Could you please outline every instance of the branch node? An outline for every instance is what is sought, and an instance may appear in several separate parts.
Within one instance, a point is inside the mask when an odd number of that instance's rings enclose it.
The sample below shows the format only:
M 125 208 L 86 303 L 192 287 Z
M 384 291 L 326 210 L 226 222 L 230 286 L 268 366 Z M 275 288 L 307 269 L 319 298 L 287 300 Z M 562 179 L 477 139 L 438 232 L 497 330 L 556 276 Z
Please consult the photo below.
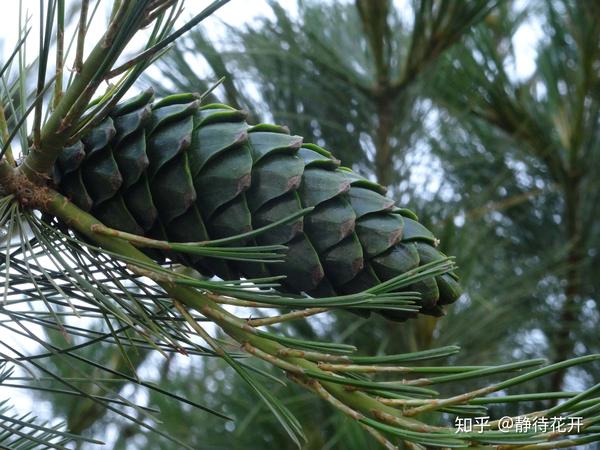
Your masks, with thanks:
M 28 208 L 45 210 L 52 199 L 48 187 L 44 184 L 37 184 L 32 181 L 23 174 L 18 171 L 13 171 L 10 175 L 3 180 L 3 189 L 9 194 L 13 194 L 18 202 L 24 207 Z M 47 175 L 38 174 L 41 180 L 48 180 Z

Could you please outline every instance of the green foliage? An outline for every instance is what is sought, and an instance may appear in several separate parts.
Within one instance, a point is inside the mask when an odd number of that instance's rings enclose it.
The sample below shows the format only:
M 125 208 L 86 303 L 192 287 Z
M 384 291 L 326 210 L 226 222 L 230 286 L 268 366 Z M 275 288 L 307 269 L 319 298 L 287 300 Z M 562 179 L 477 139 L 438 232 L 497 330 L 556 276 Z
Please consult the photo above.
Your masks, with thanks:
M 444 119 L 434 140 L 435 154 L 444 159 L 450 188 L 455 194 L 457 209 L 453 214 L 465 221 L 464 228 L 481 227 L 492 232 L 486 241 L 499 240 L 498 255 L 474 267 L 473 279 L 486 280 L 500 261 L 513 261 L 503 272 L 515 289 L 494 289 L 510 293 L 511 321 L 516 320 L 517 330 L 536 329 L 545 336 L 548 357 L 558 359 L 571 354 L 593 352 L 597 345 L 591 328 L 597 319 L 597 280 L 594 263 L 598 221 L 594 212 L 598 203 L 598 165 L 599 77 L 591 68 L 600 64 L 600 53 L 592 43 L 600 40 L 597 5 L 564 1 L 544 4 L 532 12 L 517 14 L 509 9 L 499 9 L 465 41 L 465 50 L 453 52 L 441 67 L 432 93 L 447 110 L 442 112 Z M 538 45 L 535 71 L 523 79 L 512 74 L 515 49 L 509 38 L 527 18 L 538 22 L 544 34 Z M 524 337 L 515 333 L 506 344 L 518 345 Z M 445 249 L 458 251 L 463 244 L 450 242 Z M 560 374 L 553 381 L 553 388 L 560 386 L 564 375 Z M 597 371 L 589 373 L 591 379 L 597 378 Z M 462 89 L 447 89 L 458 84 Z
M 73 75 L 62 78 L 68 50 L 60 33 L 54 42 L 54 21 L 60 32 L 66 25 L 65 5 L 59 0 L 43 3 L 38 58 L 33 70 L 25 68 L 23 23 L 13 57 L 2 68 L 1 102 L 0 219 L 5 241 L 0 281 L 4 287 L 0 326 L 27 344 L 27 352 L 3 339 L 1 383 L 31 389 L 55 400 L 57 415 L 66 416 L 68 429 L 104 437 L 106 427 L 117 423 L 123 433 L 115 446 L 213 447 L 340 448 L 457 447 L 500 444 L 553 448 L 578 446 L 598 440 L 598 386 L 559 391 L 566 369 L 584 377 L 594 373 L 598 355 L 588 355 L 547 366 L 537 359 L 491 366 L 489 353 L 538 354 L 522 341 L 532 325 L 552 337 L 555 353 L 561 360 L 573 350 L 572 330 L 579 314 L 598 313 L 589 303 L 597 289 L 591 266 L 598 222 L 592 215 L 597 203 L 597 75 L 598 9 L 593 5 L 566 2 L 542 4 L 520 15 L 507 3 L 422 0 L 401 14 L 387 1 L 357 1 L 355 5 L 301 3 L 297 18 L 273 2 L 274 20 L 264 20 L 239 31 L 228 29 L 234 51 L 209 51 L 208 34 L 195 34 L 172 54 L 171 81 L 183 89 L 182 79 L 207 93 L 223 91 L 232 103 L 260 116 L 270 109 L 272 117 L 341 152 L 346 163 L 389 186 L 397 197 L 413 190 L 410 176 L 416 152 L 428 148 L 443 172 L 438 193 L 411 200 L 443 238 L 443 249 L 459 254 L 469 295 L 442 323 L 422 321 L 399 332 L 379 318 L 361 319 L 347 312 L 324 314 L 329 308 L 411 306 L 389 291 L 440 276 L 452 268 L 446 260 L 433 261 L 415 272 L 397 274 L 357 296 L 311 299 L 299 310 L 299 299 L 276 292 L 259 292 L 246 282 L 207 280 L 188 267 L 157 263 L 135 248 L 158 249 L 184 263 L 192 254 L 217 259 L 227 268 L 236 260 L 275 259 L 283 248 L 230 245 L 277 230 L 274 225 L 257 231 L 233 230 L 225 240 L 178 243 L 131 234 L 137 229 L 110 229 L 44 183 L 58 156 L 67 167 L 80 137 L 92 144 L 110 131 L 108 114 L 118 117 L 133 112 L 117 103 L 150 63 L 178 37 L 226 2 L 217 1 L 176 31 L 172 30 L 184 2 L 165 0 L 114 3 L 107 33 L 84 60 L 89 1 L 81 2 Z M 447 421 L 455 415 L 486 415 L 488 406 L 491 415 L 539 410 L 541 414 L 584 415 L 584 429 L 575 437 L 515 433 L 457 434 Z M 550 39 L 542 41 L 537 72 L 525 83 L 509 76 L 510 37 L 526 17 L 541 17 Z M 1 445 L 56 448 L 79 439 L 56 428 L 27 424 L 4 410 L 0 428 L 14 432 Z M 220 89 L 202 82 L 186 62 L 192 44 L 200 46 L 217 79 L 229 72 Z M 166 178 L 161 181 L 176 189 L 160 208 L 175 220 L 190 185 Z M 103 164 L 91 164 L 85 177 L 93 197 L 114 195 L 110 184 L 100 184 Z M 144 47 L 129 61 L 119 57 L 140 29 L 149 25 Z M 459 363 L 456 346 L 406 353 L 429 343 L 464 342 L 470 364 Z M 376 237 L 389 225 L 377 219 L 364 235 L 365 249 L 379 248 Z M 424 241 L 433 239 L 406 216 L 403 229 Z M 152 160 L 181 152 L 181 146 L 168 144 Z M 257 279 L 258 287 L 271 288 L 283 280 L 272 277 Z M 311 213 L 306 209 L 281 220 L 278 226 Z M 594 347 L 584 326 L 576 338 Z M 179 106 L 172 96 L 160 105 L 166 109 Z M 14 155 L 19 146 L 26 157 L 16 165 Z M 535 394 L 505 395 L 522 392 L 533 382 Z M 558 407 L 548 408 L 548 401 L 568 399 Z M 55 78 L 44 68 L 57 61 Z M 196 363 L 180 364 L 179 352 Z M 115 81 L 101 93 L 102 80 Z M 352 178 L 363 187 L 377 185 Z
M 598 203 L 597 74 L 589 69 L 597 66 L 597 6 L 566 1 L 532 4 L 522 11 L 511 2 L 502 2 L 481 24 L 463 35 L 460 42 L 409 84 L 403 95 L 410 95 L 415 109 L 426 104 L 426 110 L 413 116 L 394 113 L 395 125 L 413 129 L 404 135 L 395 129 L 391 166 L 397 169 L 417 162 L 427 144 L 434 158 L 426 158 L 424 164 L 436 164 L 420 179 L 437 187 L 430 193 L 417 189 L 410 199 L 424 221 L 440 236 L 442 251 L 458 256 L 461 279 L 469 295 L 438 324 L 433 341 L 440 344 L 459 343 L 466 349 L 461 361 L 487 361 L 511 354 L 559 359 L 558 349 L 567 329 L 569 340 L 580 355 L 596 351 L 598 314 L 597 252 L 598 221 L 593 215 Z M 198 49 L 201 55 L 221 55 L 220 68 L 213 69 L 216 76 L 225 75 L 241 94 L 226 91 L 229 102 L 257 91 L 265 106 L 251 108 L 255 115 L 264 114 L 336 149 L 341 157 L 365 173 L 378 173 L 372 162 L 377 147 L 372 138 L 366 147 L 354 129 L 373 135 L 377 122 L 370 105 L 374 96 L 362 94 L 344 79 L 360 71 L 374 73 L 376 65 L 365 29 L 359 22 L 359 8 L 351 4 L 316 5 L 309 2 L 300 5 L 298 18 L 274 6 L 275 20 L 265 20 L 242 31 L 228 29 L 227 39 L 210 44 L 207 33 L 198 31 L 194 36 L 204 36 L 201 46 L 187 41 L 163 61 L 171 70 L 185 66 L 185 56 Z M 551 174 L 568 161 L 567 153 L 572 145 L 579 146 L 579 166 L 586 167 L 582 174 L 579 224 L 583 230 L 581 260 L 573 265 L 567 258 L 570 240 L 566 235 L 565 190 Z M 514 74 L 515 56 L 523 42 L 514 40 L 517 30 L 541 26 L 535 72 L 524 79 Z M 574 316 L 565 321 L 565 284 L 570 266 L 576 266 L 581 278 Z M 404 33 L 415 22 L 412 10 L 390 10 L 389 24 L 398 19 L 406 26 L 390 26 L 393 33 Z M 421 334 L 396 330 L 392 345 L 427 345 L 430 339 L 421 340 Z M 599 376 L 594 364 L 583 371 L 571 371 L 571 383 L 590 383 Z M 341 316 L 326 324 L 328 335 L 335 336 L 353 322 Z M 400 195 L 414 190 L 405 173 L 389 186 Z M 408 47 L 406 38 L 386 54 L 400 62 Z M 335 65 L 343 75 L 319 76 L 319 63 Z M 378 326 L 370 338 L 361 334 L 359 341 L 385 345 L 390 335 L 377 337 Z M 177 80 L 203 78 L 198 70 Z M 535 388 L 541 391 L 551 388 L 548 379 Z M 357 148 L 368 149 L 357 157 L 352 155 Z M 576 122 L 577 111 L 583 112 L 579 126 Z M 352 51 L 349 42 L 359 42 Z
M 358 2 L 359 7 L 347 2 L 298 2 L 298 16 L 291 14 L 276 2 L 269 2 L 275 20 L 263 19 L 240 30 L 226 29 L 227 41 L 212 44 L 209 33 L 201 29 L 195 30 L 158 63 L 163 75 L 179 90 L 196 91 L 206 86 L 205 75 L 197 70 L 186 56 L 196 52 L 205 58 L 216 78 L 226 76 L 227 84 L 224 89 L 224 100 L 234 105 L 238 105 L 267 120 L 285 124 L 309 141 L 334 149 L 345 165 L 355 165 L 364 173 L 375 173 L 380 183 L 392 187 L 409 176 L 410 168 L 404 161 L 405 153 L 414 146 L 417 133 L 423 129 L 423 119 L 429 108 L 419 100 L 417 87 L 423 72 L 427 71 L 436 58 L 455 43 L 464 31 L 483 17 L 493 2 L 487 1 L 458 2 L 442 1 L 437 5 L 430 1 L 419 2 L 404 15 L 385 0 Z M 255 100 L 247 93 L 260 91 L 260 98 Z M 403 189 L 411 189 L 405 182 Z

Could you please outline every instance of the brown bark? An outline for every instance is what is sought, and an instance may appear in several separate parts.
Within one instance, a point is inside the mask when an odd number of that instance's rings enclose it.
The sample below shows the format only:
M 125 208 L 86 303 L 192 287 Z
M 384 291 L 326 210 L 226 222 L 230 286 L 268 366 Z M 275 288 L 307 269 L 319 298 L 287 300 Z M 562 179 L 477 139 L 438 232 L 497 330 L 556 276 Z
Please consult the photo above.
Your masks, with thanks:
M 384 186 L 392 184 L 394 180 L 393 173 L 394 172 L 393 163 L 392 150 L 390 144 L 390 138 L 393 127 L 392 104 L 392 100 L 381 93 L 377 100 L 377 123 L 375 148 L 375 164 L 377 181 Z

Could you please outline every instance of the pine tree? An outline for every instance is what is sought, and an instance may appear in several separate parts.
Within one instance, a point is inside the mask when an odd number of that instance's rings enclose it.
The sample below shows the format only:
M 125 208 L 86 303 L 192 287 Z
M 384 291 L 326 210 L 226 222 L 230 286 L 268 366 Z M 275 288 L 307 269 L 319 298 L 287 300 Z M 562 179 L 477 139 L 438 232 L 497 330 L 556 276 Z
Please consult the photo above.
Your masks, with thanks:
M 259 125 L 250 131 L 236 109 L 180 101 L 196 95 L 180 94 L 160 100 L 148 109 L 145 94 L 126 103 L 119 102 L 138 77 L 164 48 L 228 1 L 215 1 L 179 29 L 173 29 L 183 3 L 171 0 L 115 2 L 105 33 L 85 58 L 89 2 L 82 2 L 72 79 L 63 79 L 65 4 L 59 0 L 44 4 L 36 83 L 31 94 L 27 93 L 27 70 L 21 58 L 16 78 L 2 85 L 3 134 L 0 167 L 0 222 L 6 229 L 3 314 L 8 318 L 6 329 L 38 345 L 41 350 L 26 356 L 21 348 L 8 347 L 10 353 L 2 355 L 0 381 L 9 385 L 20 380 L 23 386 L 81 398 L 113 411 L 182 448 L 194 448 L 155 425 L 157 412 L 143 408 L 110 388 L 107 383 L 130 380 L 227 420 L 221 411 L 181 397 L 120 368 L 136 366 L 131 354 L 137 349 L 218 358 L 230 365 L 273 414 L 298 447 L 306 439 L 299 421 L 242 358 L 249 354 L 283 371 L 289 379 L 345 414 L 387 449 L 401 444 L 416 448 L 507 443 L 508 448 L 548 441 L 554 449 L 598 440 L 594 427 L 597 404 L 594 387 L 576 395 L 560 392 L 543 394 L 545 398 L 566 397 L 570 400 L 541 414 L 549 416 L 572 411 L 586 418 L 577 436 L 493 432 L 459 434 L 453 427 L 433 425 L 423 414 L 439 419 L 446 413 L 472 414 L 474 398 L 482 403 L 518 400 L 512 397 L 479 398 L 572 366 L 600 359 L 594 354 L 543 367 L 538 359 L 497 366 L 413 366 L 414 362 L 456 354 L 456 347 L 384 356 L 357 356 L 353 346 L 287 336 L 265 326 L 337 309 L 413 311 L 432 299 L 429 289 L 422 295 L 412 287 L 422 285 L 444 291 L 439 280 L 454 269 L 453 260 L 434 254 L 432 245 L 420 245 L 419 265 L 392 270 L 387 281 L 369 283 L 355 294 L 300 296 L 292 294 L 306 288 L 304 281 L 294 288 L 296 273 L 284 270 L 285 279 L 271 276 L 241 280 L 218 271 L 236 268 L 230 261 L 272 264 L 277 257 L 289 262 L 292 245 L 255 245 L 247 239 L 270 233 L 316 210 L 302 208 L 251 231 L 236 228 L 241 222 L 225 219 L 230 228 L 222 238 L 200 240 L 180 227 L 168 229 L 172 221 L 186 214 L 195 200 L 191 189 L 197 180 L 190 177 L 202 155 L 183 152 L 189 135 L 180 131 L 197 123 L 199 132 L 210 130 L 217 141 L 231 138 L 223 128 L 242 127 L 233 143 L 243 147 L 257 135 L 253 149 L 315 152 L 295 188 L 303 200 L 322 194 L 304 172 L 327 171 L 325 185 L 337 174 L 346 181 L 345 189 L 362 188 L 369 202 L 359 197 L 353 210 L 374 213 L 378 225 L 364 249 L 369 252 L 380 243 L 379 234 L 387 229 L 379 210 L 390 210 L 396 221 L 402 216 L 402 232 L 417 231 L 410 241 L 434 242 L 408 211 L 380 207 L 384 196 L 372 196 L 379 187 L 338 168 L 328 152 L 288 143 L 295 139 L 274 126 Z M 74 442 L 94 444 L 99 442 L 77 436 L 53 424 L 35 424 L 33 419 L 8 415 L 2 411 L 2 445 L 10 448 L 59 447 Z M 529 371 L 484 388 L 447 398 L 426 386 L 455 381 L 459 386 L 463 381 L 525 368 Z M 142 236 L 144 218 L 152 230 L 152 204 L 148 195 L 147 214 L 123 215 L 129 197 L 129 208 L 144 206 L 131 196 L 131 187 L 146 176 L 150 179 L 139 190 L 149 189 L 166 234 Z M 83 358 L 77 351 L 102 341 L 120 348 L 118 370 L 100 360 Z M 222 305 L 292 310 L 281 314 L 258 318 L 241 317 Z M 118 59 L 133 38 L 146 27 L 150 28 L 145 49 L 128 61 Z M 67 343 L 58 346 L 36 333 L 34 325 L 61 332 Z M 391 375 L 408 371 L 425 377 L 387 381 L 364 376 L 364 372 Z M 65 361 L 73 372 L 61 376 L 43 362 L 54 359 Z M 188 264 L 232 279 L 216 280 L 199 276 Z M 46 74 L 52 47 L 56 57 L 56 74 L 49 80 Z M 289 145 L 260 147 L 261 139 L 284 139 Z M 83 317 L 104 320 L 100 330 L 84 326 Z M 25 35 L 2 70 L 2 75 L 26 41 Z M 216 338 L 206 328 L 207 321 L 219 328 L 223 334 Z M 159 134 L 159 125 L 168 123 L 178 131 Z M 15 158 L 16 136 L 24 158 Z M 69 190 L 69 183 L 82 181 L 80 190 Z M 103 80 L 114 80 L 103 93 L 100 89 Z M 93 377 L 95 369 L 109 373 L 107 377 Z M 23 377 L 14 377 L 14 364 L 24 372 Z M 162 166 L 172 171 L 153 178 Z M 55 21 L 57 28 L 55 48 L 51 45 Z M 200 201 L 221 201 L 208 195 Z M 44 102 L 46 92 L 53 92 L 49 102 Z M 200 264 L 195 256 L 211 259 Z M 130 227 L 132 217 L 141 228 Z M 262 182 L 251 188 L 261 192 Z M 31 131 L 26 127 L 31 112 Z M 72 344 L 76 335 L 84 340 Z M 260 171 L 260 161 L 251 168 Z
M 466 41 L 466 50 L 449 55 L 432 93 L 451 115 L 457 118 L 468 134 L 470 143 L 464 142 L 464 134 L 446 131 L 437 147 L 439 156 L 447 161 L 446 167 L 452 180 L 490 193 L 484 219 L 493 226 L 495 235 L 506 242 L 506 256 L 517 262 L 507 272 L 507 277 L 524 279 L 527 284 L 522 288 L 526 295 L 522 304 L 508 300 L 529 322 L 528 327 L 542 330 L 548 343 L 548 357 L 559 360 L 577 353 L 574 348 L 581 344 L 587 353 L 595 351 L 596 340 L 587 328 L 593 325 L 593 308 L 583 306 L 597 297 L 597 278 L 594 273 L 594 253 L 587 250 L 597 247 L 595 209 L 597 202 L 598 163 L 599 78 L 593 68 L 600 63 L 598 44 L 600 40 L 599 10 L 595 4 L 567 1 L 545 3 L 532 11 L 517 12 L 508 8 L 500 9 Z M 514 55 L 510 36 L 527 19 L 539 24 L 544 34 L 537 47 L 536 69 L 523 79 L 510 72 Z M 561 371 L 554 376 L 549 389 L 560 389 L 566 372 Z M 473 161 L 471 168 L 459 163 L 459 159 Z M 489 267 L 480 267 L 481 272 L 489 271 Z M 448 140 L 458 141 L 453 145 L 447 145 Z M 530 316 L 526 311 L 539 311 Z

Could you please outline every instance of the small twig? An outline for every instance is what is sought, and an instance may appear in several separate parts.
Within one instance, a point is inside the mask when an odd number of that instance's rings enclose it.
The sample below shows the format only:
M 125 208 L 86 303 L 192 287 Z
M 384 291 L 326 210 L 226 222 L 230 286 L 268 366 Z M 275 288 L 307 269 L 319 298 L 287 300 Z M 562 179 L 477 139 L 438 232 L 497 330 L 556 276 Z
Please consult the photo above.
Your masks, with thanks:
M 445 427 L 440 427 L 428 425 L 424 423 L 415 423 L 414 421 L 390 414 L 381 410 L 373 410 L 372 413 L 375 418 L 382 422 L 383 422 L 398 426 L 402 428 L 409 429 L 414 431 L 427 433 L 432 432 L 447 432 L 449 428 Z
M 376 373 L 380 372 L 385 373 L 409 373 L 418 372 L 418 368 L 399 366 L 387 366 L 365 365 L 337 364 L 319 363 L 319 367 L 323 370 L 333 372 L 348 372 L 371 373 Z
M 262 318 L 250 319 L 248 320 L 248 324 L 252 326 L 257 327 L 275 324 L 308 317 L 330 311 L 330 308 L 320 307 L 322 308 L 310 308 L 276 316 Z
M 109 25 L 100 42 L 103 48 L 107 48 L 112 47 L 119 33 L 121 27 L 126 23 L 123 19 L 127 18 L 128 10 L 127 2 L 121 2 L 121 0 L 115 0 L 111 14 Z M 137 30 L 137 26 L 133 27 L 133 35 Z M 140 24 L 141 20 L 136 23 Z M 137 10 L 141 12 L 141 8 Z
M 239 322 L 238 318 L 230 315 L 225 312 L 220 310 L 214 309 L 209 305 L 199 305 L 196 310 L 216 321 L 218 321 L 223 324 L 223 326 L 227 325 L 233 329 L 255 336 L 258 334 L 258 330 L 244 323 Z
M 78 31 L 76 53 L 75 57 L 74 68 L 75 72 L 80 73 L 83 67 L 83 59 L 85 40 L 85 36 L 87 32 L 87 16 L 89 4 L 89 0 L 82 0 L 80 14 L 79 27 Z
M 191 327 L 215 352 L 218 356 L 224 356 L 225 352 L 221 346 L 217 343 L 191 315 L 183 305 L 178 300 L 173 300 L 174 304 L 176 308 L 182 315 L 186 321 Z
M 377 441 L 385 448 L 388 450 L 397 450 L 400 448 L 395 445 L 387 439 L 386 440 L 385 436 L 373 428 L 361 422 L 361 426 Z
M 493 392 L 496 388 L 496 386 L 488 386 L 483 388 L 482 388 L 451 397 L 444 399 L 439 399 L 434 402 L 424 405 L 409 409 L 404 411 L 404 415 L 409 416 L 413 416 L 442 407 L 465 403 L 477 397 L 486 395 Z
M 57 44 L 56 55 L 56 68 L 55 85 L 54 96 L 52 104 L 52 109 L 55 109 L 63 95 L 63 86 L 64 54 L 64 13 L 65 15 L 64 0 L 58 0 L 57 19 L 57 36 L 56 40 Z
M 291 380 L 304 387 L 315 392 L 322 398 L 347 415 L 353 419 L 358 421 L 365 418 L 365 416 L 359 412 L 352 409 L 340 401 L 332 395 L 316 380 L 298 376 L 290 373 L 289 377 Z
M 2 142 L 3 146 L 6 146 L 6 150 L 5 155 L 7 161 L 12 167 L 16 167 L 16 163 L 13 155 L 12 148 L 9 141 L 10 137 L 7 124 L 3 106 L 0 103 L 0 133 L 2 138 Z
M 170 250 L 171 246 L 165 241 L 157 240 L 134 234 L 125 232 L 110 228 L 100 224 L 94 224 L 91 229 L 94 233 L 98 233 L 107 236 L 115 237 L 126 240 L 135 245 L 139 245 L 139 246 L 166 250 Z
M 309 361 L 318 362 L 328 362 L 349 363 L 353 362 L 349 358 L 343 355 L 335 355 L 317 352 L 299 350 L 295 349 L 283 348 L 278 351 L 278 356 L 303 358 Z
M 243 348 L 249 353 L 275 366 L 280 368 L 289 373 L 298 374 L 303 375 L 305 370 L 297 366 L 288 362 L 282 360 L 251 345 L 251 344 L 247 342 L 243 344 Z
M 316 380 L 297 376 L 290 373 L 289 378 L 301 386 L 314 392 L 337 409 L 353 419 L 359 422 L 367 432 L 371 435 L 388 450 L 398 450 L 398 447 L 393 444 L 380 433 L 371 427 L 364 424 L 360 421 L 366 417 L 359 412 L 349 407 L 332 395 Z
M 126 240 L 134 245 L 144 247 L 155 248 L 165 250 L 179 250 L 183 247 L 219 247 L 220 250 L 225 251 L 230 247 L 221 247 L 220 245 L 225 243 L 225 239 L 221 239 L 189 242 L 171 242 L 153 239 L 131 233 L 120 231 L 101 224 L 94 224 L 91 228 L 93 232 Z M 227 238 L 226 239 L 231 242 L 262 233 L 271 229 L 273 224 Z M 278 221 L 273 223 L 277 225 L 287 223 L 306 213 L 307 209 Z M 282 249 L 286 248 L 285 246 L 271 245 L 273 246 L 255 247 L 252 248 L 273 248 Z
M 277 262 L 282 261 L 284 256 L 282 252 L 286 247 L 277 245 L 263 246 L 229 247 L 214 245 L 212 241 L 190 242 L 170 242 L 152 239 L 143 236 L 112 229 L 100 224 L 93 224 L 91 230 L 92 232 L 125 240 L 136 246 L 191 254 L 230 260 L 240 260 L 263 262 Z
M 237 306 L 256 308 L 277 308 L 277 306 L 270 304 L 265 304 L 257 302 L 246 300 L 236 299 L 238 298 L 224 296 L 211 293 L 206 293 L 206 296 L 216 303 L 219 304 L 223 304 Z
M 433 403 L 440 400 L 403 399 L 395 399 L 377 396 L 375 399 L 383 404 L 390 406 L 420 406 L 420 405 Z
M 143 268 L 139 266 L 132 264 L 127 264 L 126 266 L 128 270 L 135 274 L 140 276 L 149 278 L 157 282 L 161 282 L 173 284 L 175 283 L 175 278 L 159 272 L 148 269 Z
M 146 19 L 142 21 L 141 28 L 143 28 L 147 26 L 151 23 L 161 14 L 169 8 L 176 4 L 177 0 L 168 0 L 159 5 L 150 5 L 149 9 L 150 11 Z

